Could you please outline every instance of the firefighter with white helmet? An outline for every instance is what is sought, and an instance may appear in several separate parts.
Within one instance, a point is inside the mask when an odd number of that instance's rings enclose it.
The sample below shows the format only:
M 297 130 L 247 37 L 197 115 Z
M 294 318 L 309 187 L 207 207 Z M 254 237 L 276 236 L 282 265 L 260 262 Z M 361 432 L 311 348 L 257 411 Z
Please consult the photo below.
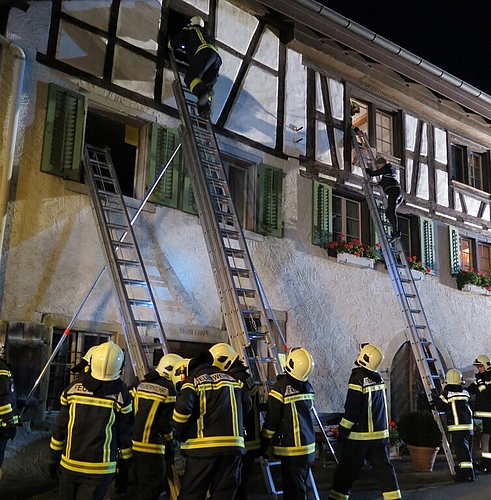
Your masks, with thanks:
M 61 408 L 55 424 L 50 444 L 50 459 L 49 472 L 53 478 L 60 476 L 58 495 L 59 500 L 73 500 L 80 498 L 103 499 L 109 485 L 116 476 L 116 486 L 119 492 L 123 492 L 127 489 L 129 465 L 132 454 L 131 432 L 133 417 L 132 401 L 128 389 L 120 377 L 124 359 L 123 351 L 118 345 L 111 341 L 99 345 L 92 353 L 90 371 L 75 379 L 61 394 Z
M 281 466 L 283 485 L 283 497 L 287 500 L 305 500 L 307 491 L 307 483 L 310 467 L 315 457 L 315 432 L 311 412 L 314 405 L 314 391 L 308 379 L 314 367 L 314 362 L 308 350 L 302 347 L 291 348 L 287 356 L 285 368 L 285 374 L 279 375 L 268 395 L 267 404 L 267 412 L 261 435 L 261 451 L 264 456 L 271 443 L 273 455 L 281 460 Z
M 469 391 L 470 395 L 475 395 L 474 410 L 473 414 L 475 418 L 482 419 L 483 432 L 481 435 L 480 449 L 481 447 L 481 461 L 479 466 L 485 474 L 491 474 L 491 446 L 490 442 L 491 438 L 491 359 L 486 355 L 482 354 L 477 356 L 473 363 L 476 367 L 478 371 L 475 376 L 476 381 L 469 385 Z
M 172 49 L 184 48 L 187 57 L 188 67 L 184 78 L 184 82 L 192 93 L 197 96 L 197 103 L 198 113 L 205 118 L 209 118 L 211 111 L 211 103 L 214 86 L 218 78 L 219 71 L 222 61 L 215 44 L 215 40 L 204 28 L 205 24 L 201 16 L 195 16 L 190 19 L 189 24 L 179 33 L 169 41 L 169 48 Z
M 351 372 L 345 404 L 345 411 L 339 426 L 338 433 L 339 452 L 338 456 L 339 462 L 335 471 L 329 500 L 348 499 L 352 486 L 366 459 L 370 461 L 374 474 L 381 488 L 384 498 L 400 499 L 401 495 L 396 474 L 389 457 L 389 434 L 386 401 L 386 386 L 381 376 L 377 371 L 384 358 L 383 352 L 377 345 L 369 343 L 360 344 L 360 349 L 355 362 L 356 367 Z
M 135 417 L 133 429 L 133 453 L 138 485 L 138 500 L 157 500 L 167 488 L 164 482 L 166 462 L 170 466 L 175 448 L 172 429 L 172 414 L 177 394 L 174 384 L 174 374 L 176 370 L 183 362 L 183 358 L 177 354 L 169 353 L 161 358 L 156 368 L 145 375 L 144 380 L 139 383 L 134 393 L 134 403 Z
M 438 411 L 446 413 L 447 428 L 452 437 L 451 441 L 456 454 L 457 459 L 455 480 L 458 482 L 472 482 L 474 479 L 474 473 L 472 457 L 472 439 L 473 421 L 469 401 L 470 396 L 468 391 L 464 386 L 464 382 L 462 374 L 459 370 L 452 368 L 446 372 L 446 384 L 441 395 L 432 402 Z

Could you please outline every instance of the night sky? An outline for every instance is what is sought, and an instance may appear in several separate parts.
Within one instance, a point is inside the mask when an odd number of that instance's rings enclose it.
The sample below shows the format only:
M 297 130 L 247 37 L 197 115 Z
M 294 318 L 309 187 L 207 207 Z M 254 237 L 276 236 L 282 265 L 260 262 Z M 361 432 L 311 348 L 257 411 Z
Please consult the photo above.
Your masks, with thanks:
M 405 2 L 381 0 L 354 1 L 338 0 L 317 0 L 322 4 L 382 36 L 460 79 L 491 95 L 491 5 L 488 0 L 475 0 L 471 2 L 453 2 L 437 0 L 414 0 Z

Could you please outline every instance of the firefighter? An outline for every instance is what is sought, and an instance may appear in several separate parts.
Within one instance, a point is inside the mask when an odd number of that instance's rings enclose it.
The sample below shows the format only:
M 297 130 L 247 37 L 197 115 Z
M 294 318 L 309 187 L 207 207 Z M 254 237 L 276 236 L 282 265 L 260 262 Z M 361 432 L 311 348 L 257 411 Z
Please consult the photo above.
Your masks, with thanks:
M 473 414 L 475 418 L 482 419 L 483 431 L 480 444 L 481 450 L 481 460 L 480 467 L 485 474 L 491 474 L 491 451 L 490 447 L 491 429 L 491 362 L 489 357 L 485 355 L 478 355 L 473 363 L 479 372 L 475 374 L 476 381 L 469 385 L 469 394 L 475 395 L 474 410 Z
M 215 40 L 204 28 L 205 24 L 203 19 L 199 16 L 195 16 L 191 18 L 189 23 L 182 31 L 169 41 L 169 49 L 184 48 L 189 65 L 184 78 L 184 82 L 193 94 L 197 96 L 197 104 L 198 112 L 203 118 L 208 118 L 211 113 L 211 105 L 213 88 L 218 78 L 219 71 L 222 61 L 215 44 Z
M 164 455 L 170 463 L 174 449 L 172 429 L 172 414 L 176 398 L 176 390 L 172 381 L 176 368 L 182 364 L 183 358 L 176 354 L 169 353 L 162 357 L 155 370 L 150 371 L 136 389 L 134 397 L 135 420 L 133 430 L 133 455 L 138 481 L 138 500 L 157 500 L 164 489 L 165 467 Z
M 389 458 L 389 434 L 386 401 L 386 388 L 383 380 L 377 370 L 384 357 L 380 348 L 373 344 L 368 343 L 360 345 L 360 351 L 355 362 L 356 366 L 352 371 L 349 381 L 344 413 L 338 429 L 338 456 L 339 462 L 335 470 L 332 488 L 330 493 L 329 500 L 348 500 L 351 488 L 363 465 L 365 460 L 368 460 L 373 470 L 373 475 L 378 481 L 383 494 L 383 498 L 393 500 L 401 498 L 397 477 Z
M 256 458 L 260 457 L 260 424 L 259 401 L 259 392 L 258 387 L 254 381 L 247 368 L 239 357 L 238 353 L 229 345 L 225 343 L 217 343 L 210 350 L 217 365 L 224 371 L 228 371 L 234 378 L 242 382 L 244 386 L 249 392 L 251 396 L 252 406 L 251 410 L 244 416 L 244 425 L 245 435 L 244 437 L 246 452 L 242 457 L 240 480 L 240 484 L 236 493 L 235 500 L 247 500 L 248 481 Z
M 315 433 L 311 413 L 314 403 L 314 391 L 308 379 L 314 367 L 314 363 L 310 354 L 305 348 L 297 347 L 290 350 L 287 356 L 284 375 L 279 375 L 268 395 L 266 416 L 261 435 L 261 454 L 266 457 L 266 451 L 271 442 L 274 456 L 281 460 L 281 468 L 284 500 L 303 500 L 307 498 L 307 481 L 311 464 L 315 457 Z
M 116 487 L 119 493 L 127 490 L 129 465 L 132 454 L 131 443 L 131 436 L 133 417 L 132 401 L 128 389 L 120 378 L 124 357 L 122 349 L 112 341 L 99 345 L 92 353 L 90 371 L 71 382 L 61 395 L 61 408 L 55 424 L 50 444 L 50 458 L 49 473 L 54 478 L 59 475 L 60 481 L 58 495 L 59 500 L 73 500 L 83 498 L 89 500 L 102 500 L 112 480 L 116 475 Z
M 0 427 L 0 480 L 2 475 L 1 469 L 4 459 L 6 448 L 9 440 L 13 440 L 16 435 L 16 428 L 20 423 L 17 407 L 17 397 L 12 373 L 9 364 L 5 358 L 5 338 L 0 335 Z
M 182 479 L 179 500 L 206 500 L 208 489 L 211 500 L 228 500 L 233 499 L 240 480 L 241 457 L 245 452 L 243 422 L 243 414 L 250 410 L 251 402 L 249 392 L 243 390 L 243 384 L 219 368 L 219 363 L 209 351 L 203 351 L 190 361 L 188 367 L 188 374 L 177 397 L 173 415 L 174 437 L 181 442 L 181 451 L 186 458 L 185 469 Z
M 437 398 L 432 401 L 438 411 L 446 413 L 447 421 L 447 428 L 452 437 L 452 443 L 457 457 L 456 475 L 455 480 L 458 482 L 470 482 L 474 481 L 474 472 L 472 460 L 472 432 L 473 426 L 472 413 L 469 403 L 469 393 L 464 386 L 462 374 L 458 369 L 449 369 L 446 375 L 446 384 L 443 389 L 443 393 Z

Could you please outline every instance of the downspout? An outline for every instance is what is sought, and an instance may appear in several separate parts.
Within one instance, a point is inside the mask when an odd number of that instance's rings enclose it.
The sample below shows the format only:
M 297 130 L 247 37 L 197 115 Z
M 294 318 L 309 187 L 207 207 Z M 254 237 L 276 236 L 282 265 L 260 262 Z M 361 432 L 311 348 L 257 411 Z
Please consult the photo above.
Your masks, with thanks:
M 20 104 L 26 57 L 23 50 L 5 37 L 0 34 L 0 46 L 10 51 L 14 59 L 12 85 L 13 98 L 7 118 L 7 126 L 4 153 L 2 160 L 2 176 L 0 182 L 0 257 L 2 253 L 5 234 L 8 202 L 13 170 L 15 150 L 17 139 Z

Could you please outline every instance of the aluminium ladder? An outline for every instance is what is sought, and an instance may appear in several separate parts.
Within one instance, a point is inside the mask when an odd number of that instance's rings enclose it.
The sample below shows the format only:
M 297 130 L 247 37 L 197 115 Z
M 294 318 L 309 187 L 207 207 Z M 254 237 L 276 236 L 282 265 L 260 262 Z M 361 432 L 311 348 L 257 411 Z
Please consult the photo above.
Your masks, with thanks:
M 262 400 L 266 402 L 267 394 L 277 375 L 283 372 L 277 345 L 269 322 L 270 318 L 279 329 L 271 308 L 264 306 L 267 301 L 252 263 L 239 218 L 229 191 L 229 186 L 214 133 L 210 121 L 198 115 L 195 98 L 182 84 L 178 66 L 172 52 L 170 58 L 174 75 L 173 90 L 181 120 L 180 133 L 195 199 L 221 303 L 222 311 L 231 346 L 238 352 L 243 353 L 244 360 L 260 390 Z M 275 487 L 271 468 L 281 462 L 260 459 L 269 495 L 275 499 L 283 493 Z M 309 486 L 316 500 L 320 498 L 311 469 L 309 475 Z M 280 331 L 279 336 L 283 343 L 282 354 L 286 354 L 287 349 Z
M 154 297 L 135 237 L 108 148 L 101 148 L 86 144 L 84 150 L 83 162 L 85 180 L 89 190 L 89 196 L 97 227 L 104 249 L 112 281 L 118 297 L 117 302 L 128 350 L 135 375 L 141 381 L 152 365 L 152 356 L 154 349 L 161 349 L 165 355 L 169 350 L 162 323 L 159 316 Z
M 377 199 L 371 178 L 366 172 L 366 168 L 375 169 L 375 157 L 365 134 L 358 140 L 355 131 L 351 127 L 351 138 L 358 157 L 358 163 L 363 172 L 364 180 L 364 191 L 371 216 L 375 226 L 387 268 L 405 324 L 406 339 L 410 342 L 417 366 L 428 401 L 432 402 L 434 390 L 442 388 L 445 378 L 444 369 L 415 283 L 400 238 L 391 243 L 388 239 L 389 233 L 392 229 L 385 214 L 385 210 L 387 201 L 385 195 Z M 442 443 L 451 474 L 455 474 L 454 461 L 443 422 L 439 413 L 433 409 L 432 411 L 442 435 Z

